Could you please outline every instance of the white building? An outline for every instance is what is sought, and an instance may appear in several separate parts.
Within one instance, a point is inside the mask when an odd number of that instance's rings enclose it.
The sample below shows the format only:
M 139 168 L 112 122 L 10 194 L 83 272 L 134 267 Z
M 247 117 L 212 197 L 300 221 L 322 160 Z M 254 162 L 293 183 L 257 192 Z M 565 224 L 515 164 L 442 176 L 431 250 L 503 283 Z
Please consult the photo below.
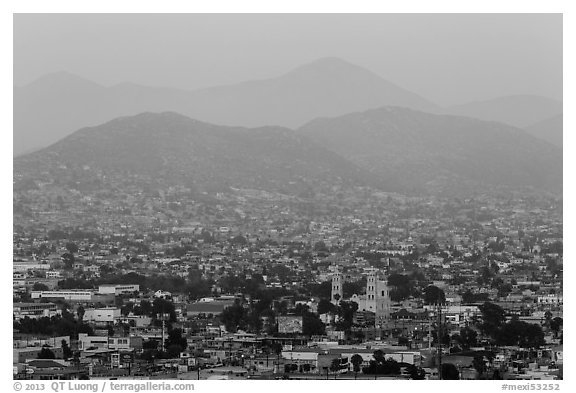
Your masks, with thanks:
M 97 291 L 101 294 L 112 294 L 116 295 L 127 294 L 131 294 L 135 292 L 139 292 L 139 284 L 103 284 L 99 286 L 99 290 Z
M 58 290 L 54 291 L 31 291 L 31 299 L 40 299 L 44 298 L 55 299 L 61 299 L 71 301 L 91 301 L 94 294 L 94 292 L 90 290 Z
M 60 278 L 62 277 L 60 271 L 55 271 L 51 270 L 45 272 L 45 277 L 48 279 Z
M 165 299 L 169 299 L 172 297 L 172 293 L 167 291 L 159 290 L 154 293 L 154 297 L 157 298 Z
M 18 272 L 24 272 L 32 270 L 50 270 L 52 266 L 48 263 L 26 262 L 13 262 L 13 271 Z
M 130 336 L 128 337 L 118 337 L 96 336 L 90 336 L 85 333 L 79 333 L 78 342 L 78 349 L 82 351 L 92 349 L 104 349 L 102 348 L 117 350 L 128 350 L 135 347 L 141 347 L 143 338 Z
M 108 308 L 94 308 L 86 309 L 83 317 L 83 321 L 94 323 L 116 323 L 120 319 L 121 315 L 121 309 L 114 307 Z
M 551 305 L 562 305 L 563 303 L 563 296 L 559 295 L 551 294 L 547 294 L 549 295 L 542 295 L 537 297 L 537 300 L 538 304 Z
M 61 313 L 61 312 L 54 303 L 13 303 L 13 314 L 15 319 L 19 320 L 26 317 L 36 319 L 44 317 L 51 317 Z
M 350 299 L 358 304 L 358 311 L 369 311 L 375 313 L 375 322 L 376 326 L 382 326 L 390 319 L 391 309 L 391 304 L 386 274 L 382 274 L 376 269 L 370 269 L 367 276 L 366 295 L 353 295 Z M 332 301 L 335 305 L 335 296 L 339 294 L 339 299 L 343 299 L 343 290 L 344 280 L 341 273 L 338 270 L 332 277 Z

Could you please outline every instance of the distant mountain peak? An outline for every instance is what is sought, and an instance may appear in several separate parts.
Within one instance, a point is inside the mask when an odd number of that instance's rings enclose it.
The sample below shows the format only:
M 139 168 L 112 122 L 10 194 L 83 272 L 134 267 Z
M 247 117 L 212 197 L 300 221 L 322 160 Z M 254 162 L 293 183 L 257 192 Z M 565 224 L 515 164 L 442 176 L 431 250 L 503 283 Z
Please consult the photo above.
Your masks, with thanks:
M 174 111 L 163 111 L 161 112 L 147 111 L 132 115 L 122 116 L 111 120 L 103 124 L 101 127 L 114 124 L 119 124 L 123 126 L 130 125 L 138 127 L 146 123 L 154 125 L 165 126 L 175 125 L 192 127 L 195 126 L 200 126 L 209 128 L 215 125 L 206 123 L 184 115 Z
M 338 57 L 332 56 L 328 56 L 330 57 L 325 57 L 319 58 L 301 66 L 303 67 L 307 66 L 328 67 L 348 67 L 361 68 L 361 67 L 348 61 Z
M 327 57 L 305 64 L 281 76 L 274 78 L 192 91 L 125 84 L 103 87 L 79 77 L 64 73 L 48 76 L 29 88 L 15 89 L 14 100 L 14 150 L 16 154 L 50 145 L 65 136 L 80 128 L 105 122 L 114 118 L 149 111 L 153 112 L 174 111 L 208 123 L 232 126 L 255 127 L 274 125 L 295 128 L 317 117 L 336 116 L 386 105 L 394 105 L 432 112 L 437 111 L 437 106 L 429 101 L 384 79 L 371 71 L 336 57 Z
M 61 70 L 63 71 L 57 71 L 43 75 L 24 87 L 66 86 L 73 85 L 89 86 L 93 87 L 102 88 L 102 86 L 90 80 L 76 74 L 67 71 Z
M 357 73 L 368 74 L 374 77 L 380 78 L 377 74 L 361 66 L 352 63 L 337 57 L 324 57 L 299 66 L 286 74 L 287 75 L 299 74 L 306 72 L 326 72 L 348 74 Z

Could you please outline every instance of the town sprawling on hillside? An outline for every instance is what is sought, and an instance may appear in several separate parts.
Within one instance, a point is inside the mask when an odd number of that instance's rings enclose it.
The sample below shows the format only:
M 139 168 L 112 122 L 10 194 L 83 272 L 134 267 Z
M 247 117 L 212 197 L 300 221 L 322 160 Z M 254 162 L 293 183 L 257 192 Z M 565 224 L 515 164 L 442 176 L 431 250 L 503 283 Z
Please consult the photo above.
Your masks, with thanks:
M 47 180 L 14 191 L 13 277 L 14 378 L 22 379 L 176 378 L 187 379 L 562 379 L 563 349 L 563 300 L 562 199 L 535 193 L 498 193 L 497 189 L 473 197 L 407 196 L 360 186 L 333 187 L 311 198 L 245 188 L 232 188 L 224 192 L 195 192 L 183 186 L 148 192 L 137 190 L 122 194 L 120 188 L 87 194 L 71 188 L 63 195 Z
M 13 374 L 15 387 L 45 386 L 35 380 L 242 379 L 289 380 L 563 380 L 563 163 L 562 14 L 25 14 L 15 15 L 13 114 Z M 500 387 L 558 389 L 563 382 L 540 384 L 512 383 Z M 126 390 L 142 390 L 157 383 L 125 383 Z

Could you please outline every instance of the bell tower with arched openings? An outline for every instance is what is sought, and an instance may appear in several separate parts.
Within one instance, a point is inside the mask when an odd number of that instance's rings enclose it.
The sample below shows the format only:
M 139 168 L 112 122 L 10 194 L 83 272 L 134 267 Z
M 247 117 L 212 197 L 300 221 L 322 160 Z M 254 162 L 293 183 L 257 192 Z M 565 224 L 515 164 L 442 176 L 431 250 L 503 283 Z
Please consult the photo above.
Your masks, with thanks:
M 337 306 L 343 298 L 343 291 L 344 277 L 342 273 L 338 267 L 337 267 L 335 272 L 332 277 L 331 298 L 331 302 Z
M 389 290 L 387 282 L 387 275 L 380 273 L 376 270 L 372 270 L 367 276 L 366 291 L 366 301 L 365 310 L 370 311 L 375 313 L 375 322 L 376 326 L 382 326 L 390 319 L 390 303 Z

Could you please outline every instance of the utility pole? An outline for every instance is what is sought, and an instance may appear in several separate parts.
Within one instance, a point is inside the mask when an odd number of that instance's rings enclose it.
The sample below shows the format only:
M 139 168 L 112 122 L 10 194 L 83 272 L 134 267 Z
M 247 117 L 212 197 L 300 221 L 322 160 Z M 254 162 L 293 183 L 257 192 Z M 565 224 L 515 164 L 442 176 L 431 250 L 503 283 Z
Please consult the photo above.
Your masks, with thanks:
M 441 341 L 442 337 L 442 317 L 441 312 L 442 314 L 441 305 L 439 301 L 437 309 L 438 319 L 438 330 L 437 334 L 438 338 L 437 342 L 438 364 L 438 379 L 441 380 L 442 378 L 442 345 Z
M 162 314 L 162 351 L 166 350 L 165 349 L 165 325 L 164 314 Z
M 431 351 L 432 337 L 431 323 L 431 319 L 429 317 L 428 322 L 428 350 Z

